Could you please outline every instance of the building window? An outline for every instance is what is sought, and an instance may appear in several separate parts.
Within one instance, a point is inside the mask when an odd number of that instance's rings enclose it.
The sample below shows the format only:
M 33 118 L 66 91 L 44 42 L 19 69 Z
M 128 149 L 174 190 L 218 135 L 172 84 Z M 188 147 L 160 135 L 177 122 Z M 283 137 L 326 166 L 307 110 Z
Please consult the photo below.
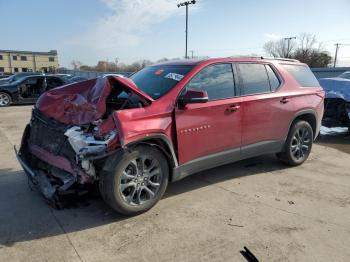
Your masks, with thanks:
M 0 67 L 0 72 L 4 72 L 4 67 Z
M 12 56 L 13 60 L 17 60 L 17 56 L 13 56 L 13 58 Z
M 49 57 L 49 62 L 54 62 L 55 61 L 54 57 Z
M 20 57 L 21 61 L 27 61 L 27 57 L 26 56 L 22 56 Z
M 3 60 L 3 55 L 0 55 L 0 60 Z
M 16 66 L 14 69 L 14 72 L 19 72 L 18 68 Z
M 22 68 L 22 72 L 27 72 L 28 70 L 28 68 Z

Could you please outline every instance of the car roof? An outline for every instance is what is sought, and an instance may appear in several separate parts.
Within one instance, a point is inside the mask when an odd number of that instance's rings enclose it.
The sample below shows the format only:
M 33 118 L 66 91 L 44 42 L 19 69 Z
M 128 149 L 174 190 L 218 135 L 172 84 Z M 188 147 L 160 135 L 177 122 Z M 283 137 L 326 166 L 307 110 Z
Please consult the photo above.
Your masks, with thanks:
M 244 57 L 239 56 L 235 57 L 215 58 L 194 59 L 190 59 L 174 60 L 158 63 L 151 65 L 152 66 L 174 65 L 178 65 L 183 66 L 187 65 L 194 66 L 201 63 L 210 63 L 231 62 L 252 62 L 271 61 L 282 62 L 293 63 L 304 64 L 299 61 L 295 59 L 279 58 L 261 57 L 263 56 L 255 57 Z

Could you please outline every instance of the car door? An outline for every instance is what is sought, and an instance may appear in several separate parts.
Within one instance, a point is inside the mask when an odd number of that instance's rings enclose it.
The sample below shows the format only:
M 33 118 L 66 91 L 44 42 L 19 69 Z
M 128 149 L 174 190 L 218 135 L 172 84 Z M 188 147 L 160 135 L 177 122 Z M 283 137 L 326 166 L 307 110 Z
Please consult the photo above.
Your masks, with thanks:
M 281 149 L 288 132 L 289 125 L 293 115 L 293 107 L 289 97 L 284 93 L 282 79 L 276 74 L 276 70 L 269 64 L 257 63 L 240 63 L 236 65 L 239 75 L 242 99 L 241 103 L 242 115 L 242 154 L 244 158 L 257 155 L 264 153 L 275 152 Z
M 33 77 L 29 77 L 25 79 L 19 84 L 18 88 L 19 96 L 19 100 L 25 102 L 34 102 L 36 99 L 41 93 L 44 87 L 44 80 L 45 80 L 43 76 L 35 76 Z
M 236 96 L 235 83 L 232 64 L 228 63 L 209 65 L 192 78 L 186 86 L 182 93 L 183 94 L 189 89 L 200 89 L 206 91 L 208 94 L 209 101 L 205 103 L 198 103 L 188 104 L 183 108 L 177 108 L 175 112 L 179 162 L 182 164 L 207 156 L 210 163 L 210 156 L 217 156 L 221 155 L 223 158 L 227 157 L 223 151 L 229 152 L 233 153 L 232 157 L 240 155 L 241 131 L 241 119 L 240 98 Z

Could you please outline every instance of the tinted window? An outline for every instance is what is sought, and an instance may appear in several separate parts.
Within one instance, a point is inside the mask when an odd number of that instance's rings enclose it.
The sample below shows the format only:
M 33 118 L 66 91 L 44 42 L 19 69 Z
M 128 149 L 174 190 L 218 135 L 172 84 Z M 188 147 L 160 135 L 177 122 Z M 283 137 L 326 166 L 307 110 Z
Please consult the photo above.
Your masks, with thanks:
M 58 78 L 47 78 L 46 81 L 48 90 L 49 89 L 50 89 L 60 86 L 64 84 L 62 80 Z
M 232 69 L 232 64 L 215 64 L 217 65 L 212 65 L 205 68 L 201 71 L 187 84 L 186 89 L 199 89 L 207 91 L 209 100 L 214 100 L 235 97 L 235 90 L 233 74 Z
M 320 86 L 318 81 L 312 72 L 309 67 L 301 65 L 283 65 L 283 66 L 297 81 L 301 86 L 306 87 L 318 87 Z
M 243 87 L 242 94 L 245 95 L 261 93 L 270 92 L 270 85 L 266 69 L 265 70 L 265 65 L 261 64 L 252 64 L 248 63 L 246 64 L 238 64 L 240 75 L 243 83 Z
M 279 79 L 278 78 L 275 73 L 269 65 L 267 65 L 265 66 L 267 71 L 270 84 L 272 92 L 273 91 L 274 91 L 279 87 L 280 83 Z
M 159 66 L 153 66 L 145 68 L 136 73 L 130 77 L 137 86 L 143 91 L 153 98 L 158 99 L 166 93 L 176 85 L 194 66 L 174 65 L 161 65 Z

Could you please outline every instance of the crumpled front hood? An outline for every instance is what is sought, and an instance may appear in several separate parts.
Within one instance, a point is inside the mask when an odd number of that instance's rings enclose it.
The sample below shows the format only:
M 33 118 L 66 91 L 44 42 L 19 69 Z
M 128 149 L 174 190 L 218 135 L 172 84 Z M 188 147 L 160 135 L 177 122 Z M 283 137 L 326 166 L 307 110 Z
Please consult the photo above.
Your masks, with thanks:
M 106 100 L 113 89 L 115 82 L 117 82 L 138 96 L 150 103 L 154 100 L 138 88 L 130 79 L 116 76 L 108 76 L 71 84 L 50 90 L 41 95 L 36 104 L 36 108 L 48 116 L 62 123 L 78 125 L 87 124 L 100 119 L 106 111 Z
M 348 102 L 350 102 L 350 81 L 349 79 L 337 78 L 324 78 L 319 80 L 320 84 L 325 91 L 326 93 L 326 98 L 340 98 Z

